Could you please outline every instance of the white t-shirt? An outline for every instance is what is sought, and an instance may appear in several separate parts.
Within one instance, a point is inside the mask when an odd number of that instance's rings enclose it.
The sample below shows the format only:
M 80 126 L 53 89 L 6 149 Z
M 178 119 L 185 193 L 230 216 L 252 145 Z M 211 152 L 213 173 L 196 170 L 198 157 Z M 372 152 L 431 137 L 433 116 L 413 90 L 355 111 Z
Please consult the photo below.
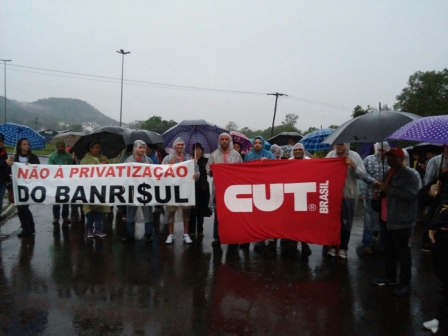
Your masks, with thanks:
M 23 157 L 19 155 L 18 158 L 19 156 L 19 162 L 22 163 L 27 163 L 28 161 L 28 157 L 24 156 L 26 157 Z

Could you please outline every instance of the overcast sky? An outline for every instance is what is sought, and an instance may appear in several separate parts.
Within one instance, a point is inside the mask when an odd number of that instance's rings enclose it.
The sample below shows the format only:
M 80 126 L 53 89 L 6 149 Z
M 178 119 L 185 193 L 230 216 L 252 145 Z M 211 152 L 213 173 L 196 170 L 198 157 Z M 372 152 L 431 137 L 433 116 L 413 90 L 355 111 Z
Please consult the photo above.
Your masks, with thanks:
M 115 50 L 132 51 L 125 58 L 124 68 L 123 121 L 144 120 L 154 115 L 177 121 L 188 119 L 205 119 L 222 126 L 233 120 L 241 128 L 263 129 L 271 126 L 275 98 L 265 93 L 281 92 L 291 97 L 279 99 L 276 125 L 290 112 L 299 115 L 298 128 L 338 125 L 349 119 L 355 105 L 378 106 L 378 102 L 392 106 L 396 97 L 406 85 L 409 76 L 418 71 L 442 70 L 448 66 L 448 1 L 366 1 L 171 1 L 29 1 L 3 0 L 0 10 L 0 59 L 11 59 L 7 72 L 7 98 L 28 102 L 50 97 L 78 98 L 86 101 L 110 117 L 119 120 L 120 102 L 121 55 Z M 127 80 L 212 89 L 252 92 L 248 93 L 228 93 L 159 86 L 126 82 Z M 119 80 L 89 77 L 18 67 L 23 66 L 114 78 Z M 0 96 L 4 92 L 3 79 L 0 84 Z M 3 78 L 3 65 L 0 73 Z

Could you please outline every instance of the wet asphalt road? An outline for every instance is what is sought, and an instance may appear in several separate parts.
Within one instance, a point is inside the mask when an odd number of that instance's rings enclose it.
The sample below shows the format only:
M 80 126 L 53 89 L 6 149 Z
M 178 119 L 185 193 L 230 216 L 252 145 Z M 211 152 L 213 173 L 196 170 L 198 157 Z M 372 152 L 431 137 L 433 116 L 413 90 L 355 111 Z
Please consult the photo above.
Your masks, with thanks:
M 120 241 L 124 233 L 124 224 L 121 216 L 115 216 L 108 224 L 109 236 L 105 239 L 86 239 L 82 223 L 53 227 L 51 206 L 30 206 L 36 221 L 36 234 L 34 238 L 18 239 L 19 221 L 16 215 L 2 224 L 1 231 L 12 234 L 9 238 L 0 242 L 0 334 L 5 335 L 134 335 L 232 334 L 323 335 L 430 335 L 421 328 L 423 322 L 434 317 L 437 311 L 438 294 L 429 253 L 420 252 L 419 245 L 422 229 L 418 227 L 412 240 L 413 268 L 412 294 L 405 298 L 392 297 L 390 287 L 376 287 L 371 284 L 371 278 L 382 275 L 384 255 L 364 256 L 361 249 L 362 223 L 360 217 L 355 221 L 347 260 L 330 259 L 324 254 L 321 246 L 311 245 L 312 255 L 306 259 L 301 256 L 300 251 L 285 254 L 280 248 L 273 252 L 255 252 L 252 245 L 249 250 L 233 250 L 224 245 L 221 250 L 212 250 L 212 218 L 206 218 L 204 238 L 195 240 L 191 246 L 182 243 L 182 224 L 176 223 L 175 233 L 176 239 L 172 246 L 165 246 L 164 224 L 151 245 L 141 240 L 125 246 Z M 137 237 L 143 237 L 143 224 L 137 224 Z
M 347 261 L 326 257 L 321 246 L 312 246 L 312 256 L 303 259 L 299 252 L 284 254 L 279 248 L 271 253 L 242 250 L 232 251 L 224 245 L 221 251 L 214 251 L 211 246 L 212 218 L 207 218 L 204 238 L 195 240 L 192 245 L 183 245 L 181 225 L 176 223 L 176 239 L 173 246 L 165 246 L 163 233 L 151 244 L 140 241 L 124 246 L 120 240 L 124 231 L 124 223 L 119 215 L 109 226 L 109 237 L 102 239 L 85 239 L 83 225 L 74 222 L 71 226 L 52 226 L 51 206 L 30 206 L 35 218 L 37 232 L 34 238 L 18 239 L 19 222 L 17 217 L 9 219 L 1 228 L 12 236 L 0 243 L 0 331 L 6 335 L 28 335 L 170 334 L 244 334 L 357 335 L 423 335 L 422 322 L 435 316 L 438 297 L 429 254 L 422 252 L 417 248 L 420 234 L 418 229 L 413 241 L 413 290 L 409 298 L 391 297 L 391 288 L 371 286 L 371 279 L 382 272 L 383 255 L 364 256 L 359 246 L 362 234 L 361 221 L 357 219 L 353 232 Z M 143 236 L 143 223 L 137 226 L 137 237 Z

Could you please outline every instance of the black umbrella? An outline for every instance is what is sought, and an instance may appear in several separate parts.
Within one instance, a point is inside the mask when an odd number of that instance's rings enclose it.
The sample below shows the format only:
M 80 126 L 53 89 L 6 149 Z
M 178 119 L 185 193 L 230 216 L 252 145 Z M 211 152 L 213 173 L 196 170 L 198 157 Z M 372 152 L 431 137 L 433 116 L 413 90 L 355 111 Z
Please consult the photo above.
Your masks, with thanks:
M 297 142 L 296 143 L 300 141 L 303 137 L 302 135 L 296 132 L 283 132 L 267 140 L 270 144 L 275 144 L 281 146 L 288 145 L 288 141 L 291 137 L 293 139 Z
M 161 135 L 155 132 L 146 130 L 130 130 L 130 129 L 125 131 L 121 134 L 123 138 L 126 145 L 133 145 L 136 140 L 140 140 L 145 142 L 147 144 L 152 144 L 157 145 L 158 148 L 164 149 L 165 147 L 165 143 Z
M 102 127 L 98 127 L 92 131 L 92 133 L 107 132 L 112 133 L 121 134 L 126 131 L 130 129 L 128 128 L 127 128 L 119 126 L 100 126 Z
M 341 143 L 364 142 L 381 142 L 399 128 L 411 121 L 422 117 L 415 114 L 405 112 L 393 111 L 374 111 L 348 121 L 339 127 L 322 142 L 331 145 Z
M 72 148 L 75 154 L 78 159 L 82 159 L 88 150 L 89 145 L 92 141 L 96 141 L 100 143 L 101 147 L 101 153 L 109 158 L 114 158 L 118 156 L 126 147 L 125 142 L 124 144 L 123 136 L 119 134 L 102 131 L 103 132 L 93 133 L 81 137 Z

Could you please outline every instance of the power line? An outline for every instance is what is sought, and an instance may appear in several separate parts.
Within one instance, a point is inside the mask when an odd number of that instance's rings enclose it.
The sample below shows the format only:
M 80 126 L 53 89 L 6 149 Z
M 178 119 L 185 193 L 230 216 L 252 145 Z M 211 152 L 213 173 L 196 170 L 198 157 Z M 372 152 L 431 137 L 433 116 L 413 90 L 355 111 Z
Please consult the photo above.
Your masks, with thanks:
M 73 72 L 48 69 L 14 64 L 9 64 L 10 71 L 14 71 L 25 72 L 43 75 L 77 79 L 109 83 L 120 83 L 121 79 L 119 78 L 95 75 Z M 124 81 L 127 85 L 168 89 L 191 91 L 201 92 L 218 93 L 242 94 L 261 95 L 266 95 L 266 93 L 258 92 L 234 90 L 217 89 L 191 86 L 160 83 L 136 80 L 124 79 Z M 352 108 L 345 106 L 329 103 L 303 98 L 292 96 L 286 96 L 287 99 L 303 102 L 309 104 L 322 106 L 330 108 L 347 110 Z M 15 67 L 50 72 L 55 74 L 34 71 L 11 69 L 11 67 Z M 75 75 L 73 76 L 66 76 L 68 75 Z

